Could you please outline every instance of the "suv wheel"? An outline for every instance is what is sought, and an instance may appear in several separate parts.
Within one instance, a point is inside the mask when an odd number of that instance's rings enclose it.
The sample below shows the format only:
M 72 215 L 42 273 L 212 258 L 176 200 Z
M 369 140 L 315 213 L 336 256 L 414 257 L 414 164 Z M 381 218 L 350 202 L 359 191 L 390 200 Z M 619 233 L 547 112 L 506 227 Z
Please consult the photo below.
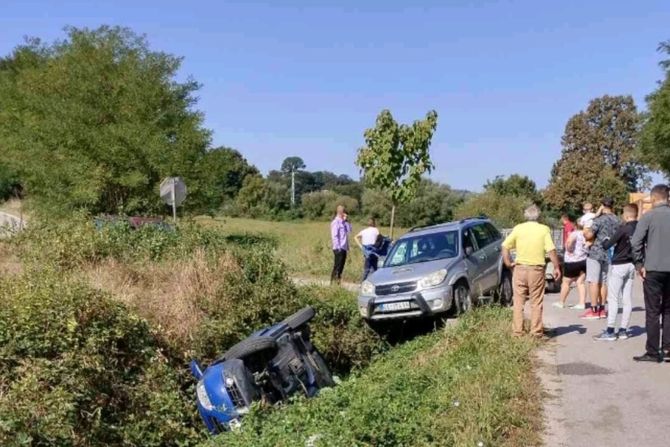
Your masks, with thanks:
M 472 306 L 472 301 L 470 296 L 470 292 L 468 286 L 464 282 L 460 282 L 455 285 L 453 293 L 454 295 L 454 303 L 457 316 L 460 315 L 470 310 Z
M 499 302 L 501 306 L 511 306 L 513 302 L 513 292 L 512 273 L 506 269 L 502 274 L 501 282 L 498 294 L 499 298 Z

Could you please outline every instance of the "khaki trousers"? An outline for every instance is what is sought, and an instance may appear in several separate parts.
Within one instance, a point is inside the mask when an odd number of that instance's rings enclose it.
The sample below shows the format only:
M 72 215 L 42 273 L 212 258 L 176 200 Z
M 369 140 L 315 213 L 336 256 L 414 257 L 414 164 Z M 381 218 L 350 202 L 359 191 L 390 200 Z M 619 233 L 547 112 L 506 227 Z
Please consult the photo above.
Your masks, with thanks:
M 545 288 L 545 266 L 540 266 L 515 265 L 513 276 L 513 331 L 514 335 L 523 335 L 523 321 L 524 309 L 526 300 L 530 299 L 531 305 L 531 322 L 530 331 L 531 335 L 539 336 L 543 336 L 543 303 Z

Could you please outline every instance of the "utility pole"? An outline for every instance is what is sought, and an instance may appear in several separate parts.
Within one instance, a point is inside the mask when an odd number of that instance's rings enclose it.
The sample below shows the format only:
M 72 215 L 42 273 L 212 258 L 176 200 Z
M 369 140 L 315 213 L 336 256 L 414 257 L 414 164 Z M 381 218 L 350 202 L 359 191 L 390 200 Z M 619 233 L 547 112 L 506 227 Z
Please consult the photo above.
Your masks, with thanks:
M 292 207 L 295 207 L 295 167 L 292 167 L 291 172 L 291 203 Z

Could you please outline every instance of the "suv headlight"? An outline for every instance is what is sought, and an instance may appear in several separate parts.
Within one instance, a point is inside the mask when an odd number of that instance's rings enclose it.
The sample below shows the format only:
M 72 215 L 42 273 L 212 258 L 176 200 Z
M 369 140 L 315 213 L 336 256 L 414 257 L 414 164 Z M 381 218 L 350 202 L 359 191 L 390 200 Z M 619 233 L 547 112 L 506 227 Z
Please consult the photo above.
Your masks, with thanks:
M 361 285 L 361 295 L 368 296 L 373 296 L 375 291 L 375 286 L 369 281 L 364 281 Z
M 419 288 L 428 288 L 436 286 L 442 283 L 445 279 L 447 275 L 447 269 L 441 269 L 422 278 L 418 281 Z
M 200 380 L 197 385 L 196 389 L 197 395 L 198 400 L 205 410 L 210 411 L 214 409 L 214 407 L 211 402 L 208 395 L 204 385 L 204 381 Z

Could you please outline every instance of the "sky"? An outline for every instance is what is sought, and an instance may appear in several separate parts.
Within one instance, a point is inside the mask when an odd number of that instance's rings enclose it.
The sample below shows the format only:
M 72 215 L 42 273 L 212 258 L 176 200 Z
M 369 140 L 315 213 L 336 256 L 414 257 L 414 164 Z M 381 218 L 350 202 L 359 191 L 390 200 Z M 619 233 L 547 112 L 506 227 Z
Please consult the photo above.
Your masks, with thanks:
M 263 172 L 278 168 L 285 156 L 302 156 L 309 170 L 328 170 L 358 178 L 356 150 L 364 144 L 363 134 L 383 108 L 390 109 L 397 120 L 409 123 L 434 108 L 440 116 L 430 152 L 437 167 L 430 177 L 458 189 L 480 190 L 488 178 L 515 173 L 528 175 L 542 187 L 546 185 L 553 162 L 560 157 L 560 139 L 568 118 L 586 108 L 589 100 L 602 95 L 631 94 L 643 110 L 645 98 L 660 78 L 658 43 L 670 39 L 670 0 L 639 0 L 539 1 L 535 0 L 479 1 L 312 0 L 274 1 L 125 0 L 97 1 L 0 0 L 0 55 L 6 55 L 28 35 L 48 41 L 64 37 L 64 26 L 95 27 L 104 24 L 125 26 L 146 35 L 153 49 L 185 57 L 178 78 L 192 77 L 202 84 L 197 108 L 205 114 L 205 126 L 213 131 L 213 144 L 236 148 Z

